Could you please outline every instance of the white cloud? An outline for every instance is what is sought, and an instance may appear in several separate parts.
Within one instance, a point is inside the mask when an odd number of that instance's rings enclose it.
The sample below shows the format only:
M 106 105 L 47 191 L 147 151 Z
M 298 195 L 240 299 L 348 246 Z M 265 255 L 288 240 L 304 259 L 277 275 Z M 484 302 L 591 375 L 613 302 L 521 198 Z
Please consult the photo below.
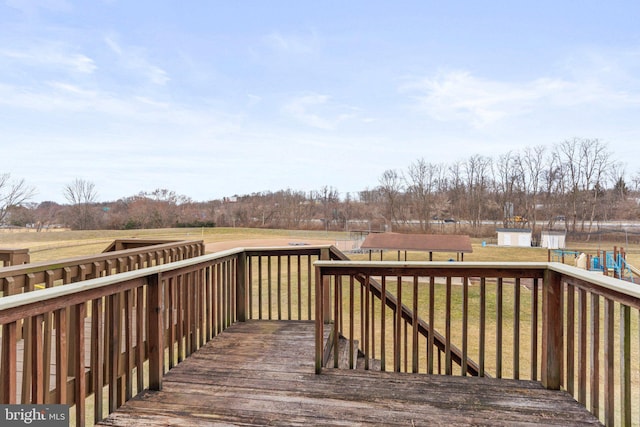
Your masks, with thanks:
M 278 32 L 272 32 L 272 33 L 264 37 L 265 44 L 275 51 L 286 53 L 299 54 L 306 54 L 311 53 L 317 50 L 319 45 L 319 40 L 317 36 L 314 32 L 308 35 L 294 35 L 290 34 L 284 35 Z
M 42 44 L 21 50 L 0 49 L 0 56 L 4 57 L 11 61 L 19 62 L 26 65 L 41 67 L 47 67 L 60 68 L 77 73 L 90 74 L 94 72 L 97 67 L 92 59 L 82 54 L 67 52 L 64 47 L 48 43 Z
M 72 8 L 71 4 L 65 0 L 5 0 L 5 2 L 8 6 L 19 10 L 28 15 L 34 15 L 40 9 L 67 12 L 71 10 Z
M 436 76 L 413 81 L 400 87 L 400 91 L 408 94 L 417 101 L 417 108 L 432 118 L 442 121 L 463 121 L 479 129 L 519 115 L 550 108 L 571 108 L 583 105 L 595 105 L 608 108 L 616 108 L 632 104 L 637 105 L 640 101 L 640 94 L 617 90 L 596 79 L 572 80 L 561 78 L 542 78 L 521 82 L 511 82 L 479 78 L 466 71 L 439 72 Z
M 113 52 L 117 55 L 121 65 L 125 68 L 136 72 L 140 75 L 144 76 L 150 83 L 161 86 L 165 85 L 171 79 L 165 70 L 158 66 L 153 64 L 146 58 L 148 55 L 144 49 L 137 47 L 122 46 L 117 40 L 117 36 L 114 35 L 104 36 L 104 42 L 109 48 Z
M 306 94 L 292 99 L 284 106 L 283 111 L 295 119 L 309 126 L 326 130 L 333 130 L 342 122 L 356 117 L 355 108 L 342 105 L 334 104 L 329 96 L 320 94 Z

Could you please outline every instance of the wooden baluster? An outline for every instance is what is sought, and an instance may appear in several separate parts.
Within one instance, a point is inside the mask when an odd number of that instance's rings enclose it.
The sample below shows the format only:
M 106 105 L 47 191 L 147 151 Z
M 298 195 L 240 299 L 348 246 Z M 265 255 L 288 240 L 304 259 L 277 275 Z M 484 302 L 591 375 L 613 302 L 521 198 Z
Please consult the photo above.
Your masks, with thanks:
M 162 378 L 164 371 L 164 335 L 163 320 L 162 281 L 160 275 L 154 275 L 149 277 L 148 281 L 147 294 L 148 295 L 147 310 L 149 330 L 148 342 L 149 352 L 149 389 L 158 391 L 162 390 Z
M 183 275 L 183 299 L 182 303 L 184 308 L 184 332 L 185 342 L 184 346 L 185 350 L 185 358 L 190 356 L 192 352 L 192 327 L 193 303 L 192 305 L 193 296 L 191 284 L 192 284 L 191 275 L 187 273 Z
M 267 294 L 268 316 L 268 320 L 272 320 L 272 279 L 271 256 L 267 256 Z M 329 319 L 324 319 L 327 320 Z
M 479 329 L 479 376 L 484 378 L 485 372 L 485 365 L 486 343 L 486 278 L 482 277 L 480 280 L 480 322 Z
M 575 384 L 575 318 L 576 314 L 575 307 L 575 287 L 569 283 L 566 287 L 567 289 L 567 311 L 566 316 L 567 320 L 566 355 L 566 374 L 565 385 L 567 390 L 572 396 L 576 397 Z
M 621 420 L 620 424 L 624 426 L 630 426 L 632 422 L 631 417 L 631 328 L 631 324 L 630 317 L 631 311 L 629 306 L 622 304 L 620 306 L 620 404 Z
M 176 280 L 174 277 L 166 278 L 169 292 L 169 297 L 166 302 L 168 315 L 168 349 L 169 347 L 168 357 L 169 369 L 172 369 L 176 363 L 176 353 L 175 346 L 176 348 L 177 322 L 177 312 L 181 309 L 177 306 L 176 297 Z
M 308 319 L 311 320 L 312 318 L 312 312 L 311 310 L 313 305 L 312 302 L 312 267 L 311 269 L 312 263 L 312 259 L 311 255 L 307 255 L 307 276 L 308 290 L 307 295 Z
M 503 278 L 498 278 L 496 289 L 496 378 L 502 378 L 502 357 L 503 335 Z
M 144 287 L 139 287 L 135 289 L 136 303 L 136 345 L 135 358 L 137 381 L 137 392 L 140 393 L 144 388 L 144 369 L 145 347 L 145 319 L 144 310 L 145 306 L 144 301 Z
M 176 291 L 177 296 L 176 305 L 176 326 L 175 324 L 176 331 L 175 333 L 177 341 L 177 360 L 179 364 L 184 358 L 184 346 L 183 342 L 184 334 L 184 289 L 183 276 L 179 274 L 175 279 L 177 288 Z
M 33 329 L 32 325 L 33 319 L 29 317 L 23 320 L 23 339 L 24 347 L 23 362 L 22 385 L 21 402 L 26 403 L 30 401 L 30 397 L 32 377 L 32 365 L 31 363 L 33 355 L 33 341 L 32 337 Z M 35 288 L 36 276 L 30 272 L 26 277 L 26 292 L 32 292 Z
M 394 327 L 394 372 L 401 372 L 401 338 L 402 316 L 402 278 L 398 275 L 397 282 L 397 298 L 396 317 Z
M 381 320 L 381 347 L 380 351 L 381 355 L 381 371 L 386 371 L 386 310 L 387 306 L 386 293 L 386 276 L 383 275 L 381 279 L 381 312 L 380 316 Z
M 600 321 L 599 296 L 593 292 L 591 295 L 591 337 L 590 341 L 591 345 L 590 370 L 590 411 L 597 417 L 599 417 L 599 374 L 600 334 Z
M 446 281 L 446 295 L 445 318 L 445 375 L 452 375 L 451 341 L 451 311 L 452 289 L 451 276 L 447 276 Z
M 125 377 L 124 386 L 124 401 L 128 401 L 132 398 L 133 382 L 132 374 L 133 372 L 134 358 L 133 339 L 133 321 L 132 317 L 134 300 L 133 289 L 130 289 L 124 292 L 125 302 L 125 343 L 124 366 L 124 373 Z
M 302 296 L 302 285 L 301 262 L 301 256 L 297 254 L 297 292 L 298 298 L 297 296 L 298 308 L 298 320 L 302 320 L 302 303 L 303 305 Z
M 17 386 L 16 372 L 17 372 L 17 322 L 12 322 L 7 324 L 2 325 L 2 364 L 1 368 L 2 376 L 4 380 L 1 386 L 2 397 L 0 401 L 4 404 L 16 404 Z
M 368 274 L 365 278 L 365 298 L 364 302 L 365 310 L 365 323 L 364 328 L 365 334 L 363 338 L 364 340 L 364 366 L 365 370 L 370 370 L 370 365 L 369 361 L 371 356 L 370 349 L 371 333 L 372 335 L 371 329 L 373 326 L 371 323 L 370 314 L 371 279 Z
M 468 291 L 469 286 L 468 277 L 463 277 L 463 303 L 462 336 L 462 347 L 461 370 L 461 376 L 467 376 L 468 352 L 468 334 L 469 312 L 469 289 Z
M 431 276 L 429 282 L 429 315 L 428 313 L 429 321 L 428 339 L 427 350 L 427 374 L 433 374 L 434 370 L 434 356 L 435 336 L 434 338 L 435 330 L 435 277 Z
M 354 342 L 354 283 L 354 276 L 351 274 L 349 278 L 349 369 L 354 369 L 355 364 L 354 359 L 354 352 L 353 348 Z
M 291 258 L 288 254 L 287 257 L 287 320 L 292 320 L 292 304 L 291 283 Z
M 119 407 L 118 390 L 119 367 L 121 336 L 121 307 L 120 300 L 121 294 L 113 294 L 108 297 L 109 301 L 109 307 L 110 315 L 108 329 L 109 344 L 108 346 L 109 352 L 108 371 L 109 397 L 108 395 L 109 405 L 109 413 L 114 411 Z
M 615 355 L 614 351 L 615 341 L 615 336 L 614 332 L 615 326 L 615 305 L 613 300 L 605 299 L 604 304 L 604 364 L 605 368 L 604 377 L 604 394 L 605 402 L 604 406 L 605 414 L 605 425 L 610 426 L 614 425 L 615 421 L 615 384 L 614 367 Z
M 52 348 L 53 328 L 52 313 L 44 313 L 44 328 L 43 337 L 44 341 L 43 346 L 43 385 L 44 399 L 43 403 L 49 403 L 49 398 L 51 374 L 51 362 Z M 46 288 L 50 288 L 54 286 L 55 272 L 48 269 L 45 273 L 46 280 L 45 285 Z
M 531 380 L 537 381 L 537 368 L 538 346 L 538 297 L 539 279 L 535 278 L 533 281 L 531 319 L 531 352 L 530 356 L 531 364 Z
M 263 319 L 263 291 L 262 284 L 263 280 L 262 269 L 262 257 L 258 255 L 258 319 L 261 320 Z
M 86 413 L 86 391 L 85 368 L 85 335 L 84 320 L 86 316 L 86 308 L 85 303 L 80 303 L 75 306 L 75 318 L 77 334 L 74 337 L 74 345 L 76 354 L 74 371 L 75 373 L 75 397 L 76 419 L 76 426 L 84 426 Z
M 578 401 L 582 404 L 586 406 L 586 396 L 587 360 L 588 356 L 587 347 L 587 336 L 588 332 L 587 327 L 587 294 L 585 289 L 579 289 L 578 294 L 578 315 L 579 315 L 578 330 Z
M 33 353 L 32 362 L 32 380 L 31 403 L 34 404 L 44 404 L 44 382 L 43 375 L 44 365 L 43 334 L 43 329 L 44 315 L 40 314 L 32 317 L 32 349 Z
M 419 322 L 418 313 L 418 276 L 414 274 L 413 281 L 413 307 L 412 330 L 412 372 L 417 373 L 419 369 L 418 340 L 418 320 Z
M 339 307 L 339 292 L 337 291 L 341 278 L 336 274 L 333 281 L 334 285 L 334 289 L 333 296 L 334 294 L 333 308 L 334 316 L 335 320 L 333 326 L 333 342 L 334 368 L 339 368 L 339 339 L 341 331 L 338 329 L 339 315 L 340 314 Z
M 104 375 L 103 371 L 104 367 L 104 339 L 103 298 L 97 298 L 92 301 L 92 313 L 91 350 L 91 368 L 93 376 L 94 404 L 94 421 L 97 422 L 103 419 L 103 397 Z
M 281 275 L 282 277 L 281 270 L 281 257 L 277 255 L 277 274 L 276 278 L 277 284 L 277 295 L 276 293 L 277 301 L 277 319 L 282 321 L 282 290 L 281 288 L 282 284 Z
M 56 403 L 61 404 L 66 403 L 67 395 L 68 366 L 67 359 L 69 353 L 67 343 L 67 312 L 66 307 L 55 312 L 56 346 Z M 84 354 L 78 355 L 75 351 L 71 353 L 76 353 L 76 357 L 81 358 Z
M 520 331 L 520 321 L 521 299 L 521 283 L 520 278 L 515 278 L 514 299 L 514 333 L 513 356 L 513 379 L 520 379 Z
M 247 287 L 246 291 L 248 295 L 248 304 L 247 315 L 249 319 L 254 319 L 253 312 L 253 257 L 247 257 L 246 263 L 248 268 L 247 277 Z M 300 293 L 298 291 L 298 296 Z M 208 302 L 208 295 L 207 300 Z

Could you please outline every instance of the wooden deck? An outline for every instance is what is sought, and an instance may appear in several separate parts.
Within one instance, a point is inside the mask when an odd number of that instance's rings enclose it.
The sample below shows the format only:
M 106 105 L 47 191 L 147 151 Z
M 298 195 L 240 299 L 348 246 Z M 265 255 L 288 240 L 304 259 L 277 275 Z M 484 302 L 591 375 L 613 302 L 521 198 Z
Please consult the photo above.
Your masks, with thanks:
M 537 382 L 507 380 L 402 374 L 387 372 L 324 369 L 321 375 L 314 374 L 314 326 L 312 322 L 288 321 L 250 321 L 232 326 L 164 376 L 162 392 L 146 391 L 131 400 L 101 423 L 109 426 L 282 425 L 452 425 L 599 425 L 598 421 L 566 392 L 548 391 Z

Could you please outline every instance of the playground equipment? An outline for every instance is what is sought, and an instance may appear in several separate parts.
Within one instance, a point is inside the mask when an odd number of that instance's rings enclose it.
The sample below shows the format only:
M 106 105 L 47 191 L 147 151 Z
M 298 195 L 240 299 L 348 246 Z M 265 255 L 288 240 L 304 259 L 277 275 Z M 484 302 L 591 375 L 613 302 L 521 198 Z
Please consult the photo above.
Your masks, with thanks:
M 560 249 L 549 250 L 549 261 L 568 263 L 567 261 L 573 259 L 576 266 L 591 271 L 601 272 L 606 275 L 612 275 L 616 278 L 634 283 L 634 275 L 640 279 L 640 269 L 637 268 L 627 263 L 624 248 L 620 248 L 614 247 L 613 251 L 602 251 L 598 250 L 596 255 L 589 254 L 581 251 L 577 251 Z

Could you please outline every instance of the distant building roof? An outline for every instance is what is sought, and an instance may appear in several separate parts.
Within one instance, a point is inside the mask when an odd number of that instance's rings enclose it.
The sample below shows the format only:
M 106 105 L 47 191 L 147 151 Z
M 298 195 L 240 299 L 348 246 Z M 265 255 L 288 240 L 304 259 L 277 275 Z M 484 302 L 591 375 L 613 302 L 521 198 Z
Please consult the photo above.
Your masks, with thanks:
M 519 228 L 498 228 L 497 227 L 496 232 L 502 232 L 521 233 L 531 233 L 532 231 L 531 229 Z
M 361 249 L 368 250 L 404 250 L 434 252 L 443 252 L 472 253 L 472 249 L 470 237 L 466 235 L 444 235 L 422 234 L 407 234 L 387 232 L 383 233 L 369 234 L 362 243 Z
M 541 235 L 551 235 L 566 236 L 566 230 L 542 230 L 541 233 Z

